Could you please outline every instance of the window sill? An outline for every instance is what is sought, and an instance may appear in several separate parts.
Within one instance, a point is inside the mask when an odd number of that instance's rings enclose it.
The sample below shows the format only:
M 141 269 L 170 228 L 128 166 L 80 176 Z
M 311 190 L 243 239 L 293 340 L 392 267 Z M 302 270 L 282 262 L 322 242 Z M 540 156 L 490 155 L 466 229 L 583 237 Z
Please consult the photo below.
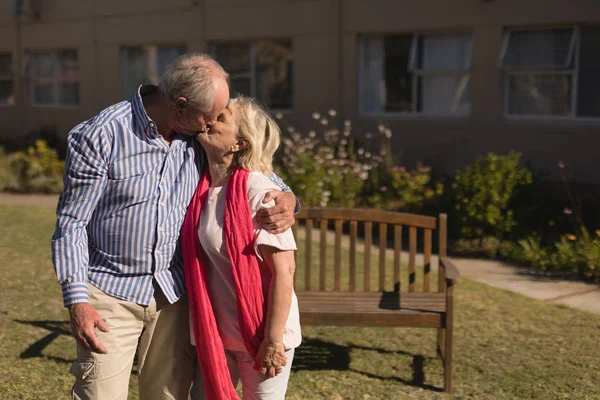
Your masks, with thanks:
M 470 114 L 449 114 L 445 115 L 435 114 L 413 113 L 359 113 L 359 118 L 363 119 L 374 120 L 409 121 L 445 122 L 466 122 L 470 120 L 471 116 Z
M 31 107 L 37 108 L 56 109 L 76 109 L 80 107 L 82 105 L 58 105 L 40 104 L 30 104 Z
M 533 116 L 505 115 L 504 117 L 507 122 L 512 123 L 541 124 L 546 123 L 570 125 L 584 124 L 587 125 L 600 125 L 600 117 L 578 117 L 546 116 Z

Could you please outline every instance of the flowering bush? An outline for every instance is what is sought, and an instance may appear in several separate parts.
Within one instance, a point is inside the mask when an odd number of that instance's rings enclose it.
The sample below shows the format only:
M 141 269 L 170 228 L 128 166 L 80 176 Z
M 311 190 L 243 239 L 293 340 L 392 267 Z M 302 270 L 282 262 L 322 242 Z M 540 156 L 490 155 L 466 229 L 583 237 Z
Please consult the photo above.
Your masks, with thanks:
M 277 169 L 304 204 L 308 206 L 367 207 L 419 212 L 424 202 L 441 194 L 443 187 L 439 184 L 432 186 L 430 168 L 420 165 L 415 170 L 407 171 L 405 167 L 394 165 L 391 149 L 392 131 L 380 123 L 376 134 L 368 133 L 364 135 L 366 142 L 363 147 L 351 134 L 352 128 L 351 121 L 344 121 L 341 128 L 337 128 L 336 111 L 331 109 L 325 117 L 315 111 L 312 117 L 321 128 L 319 132 L 312 130 L 306 135 L 302 135 L 292 127 L 287 127 L 287 134 L 282 140 L 283 155 Z

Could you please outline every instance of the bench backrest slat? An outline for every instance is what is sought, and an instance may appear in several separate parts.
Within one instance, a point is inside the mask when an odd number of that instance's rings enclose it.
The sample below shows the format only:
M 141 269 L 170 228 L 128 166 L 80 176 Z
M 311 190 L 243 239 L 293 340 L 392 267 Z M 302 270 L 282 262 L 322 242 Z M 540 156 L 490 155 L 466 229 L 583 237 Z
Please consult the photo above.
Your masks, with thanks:
M 358 225 L 357 221 L 350 221 L 350 251 L 349 256 L 350 260 L 349 265 L 349 290 L 352 292 L 356 291 L 356 248 L 358 232 Z
M 386 266 L 387 236 L 387 224 L 383 223 L 379 225 L 379 291 L 385 291 L 386 281 Z
M 372 236 L 373 224 L 370 220 L 364 223 L 365 228 L 364 251 L 364 291 L 370 291 L 371 265 L 371 258 Z
M 395 284 L 394 291 L 400 292 L 401 278 L 401 262 L 402 240 L 402 225 L 395 225 L 394 228 L 394 282 Z
M 416 276 L 415 267 L 417 247 L 417 228 L 413 226 L 410 226 L 409 231 L 409 291 L 414 293 L 415 289 Z
M 305 252 L 305 290 L 311 290 L 312 280 L 312 240 L 313 220 L 309 218 L 306 222 L 306 229 Z
M 319 286 L 319 290 L 324 291 L 326 288 L 326 281 L 327 259 L 327 233 L 328 219 L 321 219 L 320 224 L 320 263 Z
M 341 260 L 342 246 L 343 221 L 339 220 L 335 220 L 335 240 L 334 277 L 334 286 L 336 291 L 341 291 L 341 268 L 342 258 Z
M 432 242 L 432 229 L 424 229 L 424 283 L 423 292 L 430 292 L 430 278 L 431 264 Z

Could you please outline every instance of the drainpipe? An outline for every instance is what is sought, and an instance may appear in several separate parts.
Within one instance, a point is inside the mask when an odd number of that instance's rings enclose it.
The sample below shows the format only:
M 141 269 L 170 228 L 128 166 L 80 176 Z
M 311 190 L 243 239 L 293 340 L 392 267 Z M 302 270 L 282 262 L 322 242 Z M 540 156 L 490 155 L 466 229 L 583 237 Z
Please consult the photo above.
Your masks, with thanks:
M 344 87 L 344 11 L 344 0 L 337 0 L 337 18 L 338 22 L 337 25 L 338 69 L 338 111 L 341 121 L 345 120 L 346 118 L 344 99 L 345 92 Z

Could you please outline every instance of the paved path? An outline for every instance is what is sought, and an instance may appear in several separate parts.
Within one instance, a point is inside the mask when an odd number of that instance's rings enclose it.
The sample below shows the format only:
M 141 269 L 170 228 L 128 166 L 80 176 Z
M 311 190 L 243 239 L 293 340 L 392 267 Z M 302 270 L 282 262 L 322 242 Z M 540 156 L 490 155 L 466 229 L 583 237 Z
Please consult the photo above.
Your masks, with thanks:
M 508 290 L 551 303 L 562 304 L 591 312 L 600 314 L 600 286 L 581 282 L 541 277 L 528 272 L 522 268 L 516 267 L 506 263 L 490 260 L 484 260 L 452 258 L 462 277 L 480 282 L 496 287 Z M 29 205 L 55 207 L 59 197 L 55 195 L 16 195 L 0 193 L 0 206 L 8 204 L 15 205 Z M 432 269 L 436 269 L 438 264 L 437 257 L 432 257 Z M 327 241 L 333 244 L 334 234 L 329 232 Z M 319 241 L 319 231 L 315 230 L 312 237 Z M 304 237 L 306 232 L 302 229 L 298 229 L 299 237 Z M 422 265 L 422 255 L 418 255 L 415 262 Z M 363 243 L 358 243 L 357 250 L 362 251 L 364 247 Z M 343 240 L 343 245 L 348 245 L 349 240 L 346 236 Z M 402 253 L 403 260 L 408 260 L 408 254 Z M 374 248 L 374 252 L 378 250 Z

